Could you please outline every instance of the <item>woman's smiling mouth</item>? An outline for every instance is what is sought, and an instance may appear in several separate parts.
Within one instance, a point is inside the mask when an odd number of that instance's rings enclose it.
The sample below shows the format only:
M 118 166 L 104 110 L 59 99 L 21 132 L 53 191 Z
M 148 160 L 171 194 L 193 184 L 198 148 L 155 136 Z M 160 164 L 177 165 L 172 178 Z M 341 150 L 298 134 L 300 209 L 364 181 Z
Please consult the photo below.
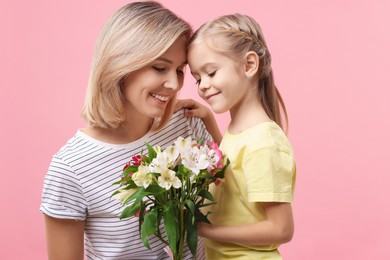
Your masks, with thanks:
M 165 103 L 166 102 L 170 99 L 170 96 L 164 96 L 151 93 L 150 95 L 154 98 L 157 99 L 157 100 Z

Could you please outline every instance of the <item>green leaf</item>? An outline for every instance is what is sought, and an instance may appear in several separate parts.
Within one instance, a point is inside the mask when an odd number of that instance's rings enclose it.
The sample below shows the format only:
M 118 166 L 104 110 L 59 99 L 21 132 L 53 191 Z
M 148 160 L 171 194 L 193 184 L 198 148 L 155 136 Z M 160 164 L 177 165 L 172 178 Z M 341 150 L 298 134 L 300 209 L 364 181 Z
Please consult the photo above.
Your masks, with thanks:
M 144 218 L 144 221 L 141 228 L 141 237 L 144 245 L 149 249 L 150 249 L 150 245 L 148 241 L 148 237 L 153 234 L 157 231 L 157 210 L 156 208 L 151 211 L 147 212 Z
M 193 221 L 194 220 L 194 216 L 190 212 L 187 212 L 186 216 L 185 214 L 185 227 L 187 235 L 187 240 L 186 238 L 187 244 L 194 258 L 196 257 L 197 249 L 198 239 L 197 222 Z
M 189 170 L 187 168 L 180 164 L 181 165 L 178 165 L 177 175 L 180 176 L 188 176 L 189 172 Z
M 179 238 L 179 235 L 178 224 L 175 218 L 174 211 L 172 205 L 172 201 L 167 202 L 169 203 L 163 205 L 163 209 L 164 223 L 165 228 L 168 239 L 169 245 L 172 251 L 172 252 L 176 252 L 177 248 L 177 242 Z
M 111 196 L 111 197 L 121 192 L 119 191 L 121 190 L 118 190 L 114 192 Z
M 149 185 L 145 190 L 147 191 L 154 196 L 157 196 L 167 191 L 163 188 L 158 185 Z
M 130 206 L 126 207 L 122 212 L 119 217 L 120 219 L 127 218 L 133 216 L 136 212 L 140 210 L 141 205 L 139 203 L 135 203 Z
M 203 170 L 199 173 L 198 177 L 199 176 L 204 179 L 209 179 L 213 177 L 212 175 L 205 170 Z
M 134 166 L 129 166 L 124 170 L 122 174 L 123 174 L 123 177 L 127 177 L 130 172 L 133 173 L 137 172 L 138 170 L 138 166 L 136 166 L 132 165 Z
M 212 202 L 214 202 L 214 199 L 211 193 L 208 191 L 204 189 L 199 192 L 199 196 L 200 196 L 207 199 Z
M 124 180 L 120 180 L 115 182 L 114 181 L 113 185 L 117 185 L 122 184 L 122 181 Z
M 208 220 L 208 219 L 206 215 L 204 215 L 197 207 L 195 210 L 195 217 L 198 222 L 204 222 L 210 224 L 212 223 Z
M 169 243 L 162 237 L 161 232 L 160 224 L 163 216 L 163 212 L 159 206 L 157 209 L 156 207 L 157 213 L 157 227 L 155 235 L 156 233 L 156 235 L 164 244 L 169 245 Z
M 150 163 L 157 155 L 156 151 L 154 150 L 152 146 L 147 143 L 145 143 L 147 147 L 148 151 L 148 155 L 149 161 Z
M 139 222 L 138 229 L 140 237 L 142 238 L 141 235 L 141 230 L 142 224 L 144 220 L 144 214 L 143 214 L 146 210 L 147 203 L 146 205 L 142 199 L 139 203 L 140 205 L 138 221 Z
M 144 188 L 140 188 L 136 191 L 123 202 L 123 205 L 125 205 L 132 201 L 132 200 L 136 200 L 132 203 L 137 203 L 145 197 L 145 196 L 150 195 L 150 192 L 147 192 Z
M 216 202 L 209 202 L 211 203 L 197 204 L 197 207 L 200 208 L 212 205 L 218 203 Z
M 187 200 L 186 199 L 185 204 L 187 208 L 187 210 L 188 208 L 193 216 L 195 213 L 195 205 L 193 201 L 191 200 Z

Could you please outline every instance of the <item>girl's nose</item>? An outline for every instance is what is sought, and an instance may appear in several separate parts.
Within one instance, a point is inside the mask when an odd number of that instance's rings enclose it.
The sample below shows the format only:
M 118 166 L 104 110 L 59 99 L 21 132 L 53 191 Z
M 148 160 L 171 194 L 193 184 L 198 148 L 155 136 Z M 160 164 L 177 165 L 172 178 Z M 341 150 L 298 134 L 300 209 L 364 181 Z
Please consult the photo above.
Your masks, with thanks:
M 209 83 L 207 80 L 201 80 L 199 84 L 199 90 L 204 91 L 210 88 L 210 84 Z

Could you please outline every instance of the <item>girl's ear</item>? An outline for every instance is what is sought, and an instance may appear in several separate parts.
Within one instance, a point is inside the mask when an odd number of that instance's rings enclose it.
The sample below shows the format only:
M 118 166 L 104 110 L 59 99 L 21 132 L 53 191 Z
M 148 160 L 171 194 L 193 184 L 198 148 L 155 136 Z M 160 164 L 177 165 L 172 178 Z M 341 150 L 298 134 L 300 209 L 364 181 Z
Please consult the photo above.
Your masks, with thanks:
M 245 56 L 245 61 L 244 59 L 245 65 L 245 73 L 248 79 L 252 79 L 256 74 L 259 68 L 259 58 L 257 54 L 253 51 L 249 51 Z

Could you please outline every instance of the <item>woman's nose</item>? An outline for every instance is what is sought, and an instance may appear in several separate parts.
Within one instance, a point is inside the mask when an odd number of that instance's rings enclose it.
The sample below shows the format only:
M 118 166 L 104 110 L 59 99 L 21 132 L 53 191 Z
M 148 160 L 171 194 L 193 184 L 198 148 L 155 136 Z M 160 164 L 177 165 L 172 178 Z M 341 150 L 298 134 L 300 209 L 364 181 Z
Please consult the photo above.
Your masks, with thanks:
M 183 84 L 183 80 L 176 74 L 173 75 L 170 75 L 167 79 L 164 84 L 164 87 L 167 88 L 172 89 L 174 91 L 179 91 Z

